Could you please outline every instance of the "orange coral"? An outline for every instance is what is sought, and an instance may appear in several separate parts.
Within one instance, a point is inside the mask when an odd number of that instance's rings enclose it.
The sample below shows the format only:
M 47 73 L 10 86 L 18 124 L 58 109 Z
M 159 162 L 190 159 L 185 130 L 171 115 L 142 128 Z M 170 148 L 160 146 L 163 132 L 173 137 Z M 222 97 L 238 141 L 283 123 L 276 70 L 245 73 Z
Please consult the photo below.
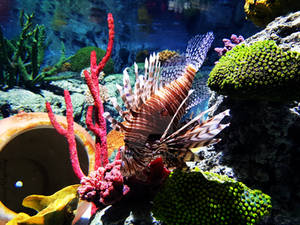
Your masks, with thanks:
M 118 131 L 114 130 L 113 130 L 109 132 L 107 136 L 107 145 L 109 158 L 114 151 L 119 149 L 120 147 L 125 145 L 124 140 L 124 134 Z

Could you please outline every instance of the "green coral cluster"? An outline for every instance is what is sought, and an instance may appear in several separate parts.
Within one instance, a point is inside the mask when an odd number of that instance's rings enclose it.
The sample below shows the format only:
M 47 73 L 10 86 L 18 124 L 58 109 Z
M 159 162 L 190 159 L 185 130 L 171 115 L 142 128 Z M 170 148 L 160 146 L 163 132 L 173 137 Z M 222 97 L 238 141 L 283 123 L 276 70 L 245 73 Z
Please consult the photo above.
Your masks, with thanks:
M 234 224 L 245 225 L 254 225 L 264 216 L 270 213 L 271 207 L 271 198 L 267 195 L 258 190 L 252 190 L 241 183 L 227 177 L 213 173 L 196 170 L 189 172 L 185 172 L 176 170 L 172 172 L 161 190 L 154 199 L 153 214 L 156 218 L 163 221 L 168 225 L 201 225 L 230 225 Z
M 40 68 L 44 58 L 44 53 L 46 46 L 45 41 L 46 37 L 45 32 L 45 27 L 42 25 L 33 25 L 34 14 L 29 15 L 21 11 L 20 16 L 20 23 L 22 30 L 19 36 L 13 40 L 9 40 L 4 37 L 0 28 L 0 59 L 1 63 L 0 68 L 0 85 L 11 87 L 18 86 L 32 87 L 38 83 L 45 81 L 69 78 L 64 76 L 59 77 L 51 76 L 57 73 L 65 62 L 70 59 L 65 57 L 63 46 L 61 58 L 58 63 L 52 67 L 52 69 L 48 71 L 44 71 L 40 72 Z
M 258 41 L 249 46 L 244 44 L 238 45 L 221 57 L 219 61 L 210 73 L 208 81 L 208 86 L 213 90 L 221 94 L 227 95 L 239 98 L 254 99 L 260 99 L 272 101 L 298 100 L 300 96 L 300 91 L 299 87 L 300 83 L 300 53 L 289 51 L 283 51 L 274 41 L 268 40 Z
M 104 56 L 106 52 L 98 47 L 89 46 L 80 49 L 75 53 L 70 62 L 71 64 L 71 70 L 76 72 L 80 72 L 84 69 L 90 66 L 90 55 L 92 51 L 96 51 L 97 61 L 98 64 L 102 59 Z M 109 59 L 105 66 L 103 70 L 105 74 L 110 74 L 114 73 L 114 64 L 112 60 L 113 59 Z

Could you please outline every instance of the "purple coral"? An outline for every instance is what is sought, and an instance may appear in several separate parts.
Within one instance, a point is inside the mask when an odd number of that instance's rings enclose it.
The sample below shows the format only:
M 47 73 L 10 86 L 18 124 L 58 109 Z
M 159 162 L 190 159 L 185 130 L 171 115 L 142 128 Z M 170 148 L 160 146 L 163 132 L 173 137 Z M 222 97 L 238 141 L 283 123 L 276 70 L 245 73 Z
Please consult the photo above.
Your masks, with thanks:
M 122 197 L 128 193 L 129 189 L 128 185 L 124 185 L 123 177 L 120 171 L 121 164 L 121 160 L 116 160 L 112 163 L 108 163 L 104 168 L 100 167 L 95 171 L 94 171 L 88 176 L 81 179 L 81 186 L 77 189 L 81 199 L 89 201 L 95 203 L 97 206 L 101 203 L 105 205 L 109 205 L 119 201 Z
M 227 51 L 229 51 L 238 44 L 244 41 L 244 40 L 243 36 L 240 35 L 238 36 L 234 34 L 232 34 L 230 39 L 225 39 L 225 38 L 222 40 L 224 44 L 224 47 L 222 48 L 216 48 L 214 49 L 218 54 L 220 56 L 224 55 Z

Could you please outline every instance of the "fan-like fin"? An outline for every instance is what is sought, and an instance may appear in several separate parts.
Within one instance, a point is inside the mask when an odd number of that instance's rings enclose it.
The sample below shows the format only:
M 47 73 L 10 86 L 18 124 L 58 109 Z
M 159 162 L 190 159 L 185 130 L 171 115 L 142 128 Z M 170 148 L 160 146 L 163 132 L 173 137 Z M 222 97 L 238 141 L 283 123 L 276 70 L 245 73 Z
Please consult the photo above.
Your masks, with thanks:
M 192 128 L 190 128 L 184 132 L 176 132 L 160 142 L 161 147 L 157 148 L 161 151 L 167 150 L 168 152 L 173 154 L 175 158 L 179 158 L 185 161 L 192 158 L 191 156 L 192 152 L 189 150 L 192 148 L 200 147 L 209 145 L 214 144 L 222 140 L 214 137 L 218 134 L 230 124 L 219 124 L 224 117 L 229 115 L 229 110 L 226 110 L 207 120 L 197 125 Z M 178 163 L 182 165 L 182 162 Z M 163 155 L 166 153 L 162 153 Z

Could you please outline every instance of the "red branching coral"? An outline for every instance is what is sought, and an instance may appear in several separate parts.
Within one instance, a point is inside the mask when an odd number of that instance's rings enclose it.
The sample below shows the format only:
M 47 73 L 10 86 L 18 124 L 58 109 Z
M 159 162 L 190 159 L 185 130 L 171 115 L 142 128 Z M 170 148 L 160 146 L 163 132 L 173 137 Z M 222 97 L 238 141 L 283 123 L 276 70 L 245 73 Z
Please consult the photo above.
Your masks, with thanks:
M 66 105 L 66 109 L 67 125 L 68 123 L 67 129 L 65 129 L 60 125 L 56 119 L 49 102 L 46 102 L 46 107 L 48 114 L 50 120 L 53 126 L 57 131 L 60 134 L 66 137 L 69 145 L 69 150 L 71 162 L 75 175 L 80 179 L 81 179 L 85 176 L 80 167 L 77 151 L 75 138 L 74 129 L 73 107 L 72 104 L 70 94 L 68 90 L 64 90 L 64 96 Z
M 96 63 L 97 59 L 95 51 L 92 51 L 90 61 L 91 63 L 90 72 L 84 71 L 86 82 L 95 103 L 87 108 L 86 122 L 87 126 L 95 135 L 95 166 L 94 171 L 87 176 L 83 174 L 78 159 L 73 124 L 74 124 L 73 109 L 70 94 L 67 90 L 64 91 L 67 114 L 68 125 L 66 129 L 60 125 L 57 121 L 49 103 L 47 101 L 46 106 L 50 120 L 53 125 L 59 133 L 67 138 L 69 146 L 70 156 L 74 172 L 81 181 L 81 186 L 77 189 L 81 199 L 94 203 L 96 207 L 100 208 L 104 205 L 109 205 L 114 204 L 120 201 L 126 202 L 135 199 L 152 199 L 164 180 L 168 177 L 169 172 L 164 166 L 162 159 L 158 158 L 149 164 L 147 168 L 143 171 L 148 179 L 145 181 L 140 181 L 133 177 L 123 177 L 120 170 L 122 162 L 120 159 L 120 151 L 116 156 L 114 162 L 109 163 L 108 158 L 107 145 L 106 138 L 107 140 L 106 122 L 103 116 L 104 109 L 100 97 L 100 92 L 98 80 L 98 76 L 108 60 L 112 51 L 114 35 L 114 23 L 112 15 L 108 13 L 109 40 L 106 54 L 99 64 Z M 94 207 L 92 213 L 96 211 Z
M 91 201 L 99 206 L 99 202 L 105 204 L 111 204 L 120 199 L 122 195 L 128 193 L 128 188 L 124 187 L 123 182 L 123 178 L 120 172 L 120 166 L 121 162 L 118 157 L 113 164 L 108 164 L 107 141 L 106 122 L 103 116 L 104 111 L 100 96 L 98 77 L 110 57 L 112 51 L 114 36 L 114 21 L 112 16 L 109 12 L 108 17 L 109 39 L 106 54 L 99 64 L 96 63 L 97 59 L 95 51 L 91 52 L 91 60 L 90 74 L 88 71 L 84 71 L 85 79 L 91 94 L 94 100 L 94 105 L 89 106 L 87 111 L 86 120 L 87 127 L 96 135 L 95 144 L 96 148 L 95 153 L 95 165 L 94 172 L 88 177 L 84 175 L 80 167 L 77 152 L 73 126 L 74 122 L 73 113 L 73 107 L 68 89 L 64 91 L 67 114 L 68 125 L 66 129 L 59 124 L 55 118 L 50 103 L 46 102 L 46 106 L 50 120 L 53 125 L 59 133 L 67 138 L 69 146 L 70 156 L 74 173 L 81 181 L 82 185 L 79 189 L 82 198 L 86 200 Z

